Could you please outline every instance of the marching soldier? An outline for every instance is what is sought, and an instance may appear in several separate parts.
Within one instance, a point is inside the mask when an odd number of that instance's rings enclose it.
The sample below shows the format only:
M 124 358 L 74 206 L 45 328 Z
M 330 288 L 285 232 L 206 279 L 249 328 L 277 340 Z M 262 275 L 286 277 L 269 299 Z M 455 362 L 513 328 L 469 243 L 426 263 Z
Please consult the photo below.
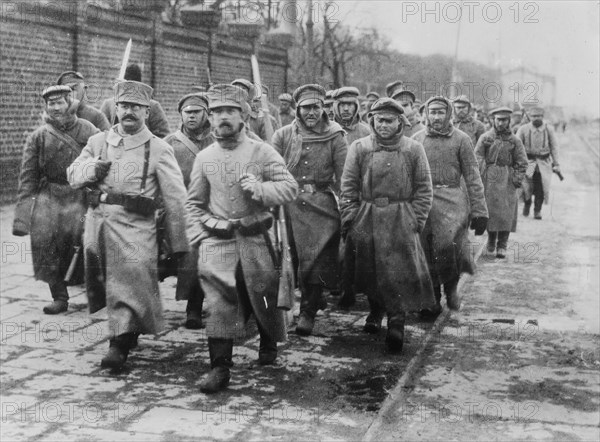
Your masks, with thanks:
M 475 148 L 479 139 L 484 132 L 486 132 L 486 128 L 484 124 L 476 119 L 472 114 L 472 106 L 467 96 L 462 94 L 453 101 L 454 115 L 453 123 L 455 128 L 463 131 L 471 138 L 472 144 Z
M 151 98 L 149 109 L 149 115 L 146 122 L 147 127 L 156 137 L 163 138 L 168 135 L 170 131 L 166 114 L 159 102 Z M 109 122 L 113 125 L 118 123 L 118 113 L 116 110 L 116 104 L 112 97 L 105 100 L 102 104 L 100 109 L 105 115 Z M 131 64 L 127 66 L 124 76 L 125 81 L 131 81 L 142 82 L 142 75 L 140 67 L 136 64 Z
M 279 112 L 279 116 L 281 121 L 282 127 L 292 123 L 295 118 L 295 113 L 293 107 L 293 99 L 291 95 L 287 93 L 283 93 L 278 97 L 280 104 Z
M 205 93 L 192 93 L 181 98 L 178 104 L 178 110 L 181 116 L 182 122 L 180 129 L 165 138 L 165 141 L 173 147 L 174 154 L 183 176 L 184 184 L 188 189 L 193 165 L 198 153 L 214 142 L 208 115 L 208 99 Z M 176 299 L 181 300 L 187 299 L 185 327 L 191 329 L 202 329 L 202 310 L 204 295 L 198 277 L 197 269 L 198 261 L 197 248 L 193 249 L 179 260 L 177 274 Z
M 377 92 L 371 91 L 366 94 L 365 108 L 361 118 L 364 123 L 369 124 L 368 117 L 368 112 L 369 114 L 371 108 L 375 101 L 377 101 L 380 97 L 380 96 Z
M 90 122 L 101 131 L 108 130 L 110 126 L 109 122 L 103 113 L 99 110 L 89 105 L 85 102 L 88 86 L 85 84 L 83 75 L 81 73 L 73 71 L 68 71 L 63 73 L 58 77 L 57 84 L 69 86 L 73 92 L 74 99 L 78 100 L 79 104 L 76 113 L 77 117 L 84 119 Z
M 324 287 L 335 288 L 338 284 L 338 253 L 340 237 L 340 216 L 336 197 L 347 152 L 347 145 L 342 127 L 337 123 L 330 120 L 323 108 L 326 91 L 318 84 L 307 84 L 296 89 L 293 95 L 294 100 L 297 104 L 296 119 L 293 123 L 275 132 L 273 139 L 273 147 L 282 154 L 288 168 L 298 182 L 300 193 L 297 199 L 286 206 L 292 233 L 293 247 L 298 263 L 298 277 L 301 294 L 300 314 L 296 329 L 299 335 L 311 335 L 317 311 L 325 307 L 321 300 Z
M 560 173 L 560 168 L 558 158 L 558 143 L 553 129 L 544 122 L 544 109 L 537 106 L 528 111 L 528 115 L 531 121 L 519 128 L 516 135 L 524 145 L 529 162 L 523 183 L 523 196 L 524 200 L 523 215 L 529 216 L 533 195 L 534 211 L 534 219 L 542 220 L 541 209 L 544 202 L 548 205 L 551 180 L 553 171 Z
M 482 171 L 481 176 L 485 191 L 486 201 L 489 213 L 487 254 L 493 254 L 496 250 L 496 257 L 505 259 L 509 234 L 516 231 L 517 217 L 517 190 L 521 185 L 527 165 L 527 158 L 522 142 L 510 130 L 510 117 L 512 113 L 511 109 L 506 107 L 500 107 L 489 112 L 494 128 L 486 132 L 479 140 L 476 147 L 476 155 Z
M 332 98 L 334 99 L 333 110 L 335 120 L 346 132 L 346 140 L 349 145 L 357 139 L 367 136 L 371 133 L 370 127 L 361 121 L 359 111 L 359 104 L 358 97 L 360 93 L 358 89 L 354 87 L 343 87 L 334 91 Z
M 419 236 L 426 222 L 433 198 L 432 185 L 428 162 L 422 144 L 403 136 L 405 121 L 402 107 L 392 98 L 382 98 L 374 103 L 371 109 L 371 123 L 373 134 L 355 141 L 349 149 L 342 178 L 341 206 L 344 232 L 353 239 L 357 249 L 357 266 L 360 270 L 360 279 L 370 302 L 371 310 L 364 327 L 365 332 L 376 333 L 380 331 L 383 314 L 387 311 L 388 325 L 386 344 L 391 352 L 401 352 L 403 344 L 406 311 L 417 311 L 435 306 L 433 290 L 426 259 Z
M 186 235 L 184 206 L 186 193 L 182 175 L 170 145 L 153 135 L 145 124 L 151 104 L 152 87 L 139 82 L 125 81 L 114 85 L 116 110 L 119 123 L 110 129 L 91 138 L 81 154 L 68 169 L 69 182 L 75 190 L 87 187 L 89 208 L 86 217 L 84 243 L 86 270 L 86 290 L 91 314 L 107 306 L 110 343 L 108 352 L 101 362 L 102 367 L 120 369 L 126 362 L 130 349 L 136 346 L 138 334 L 155 334 L 163 330 L 164 321 L 158 283 L 157 266 L 158 252 L 155 214 L 157 197 L 163 199 L 166 216 L 166 229 L 174 258 L 187 252 L 189 247 Z
M 403 118 L 407 119 L 409 124 L 404 129 L 404 136 L 410 137 L 423 129 L 424 127 L 417 117 L 417 112 L 414 111 L 413 107 L 416 97 L 411 91 L 403 89 L 403 82 L 394 82 L 388 88 L 388 96 L 398 102 L 404 111 Z
M 293 201 L 297 193 L 297 184 L 286 168 L 282 157 L 268 144 L 248 138 L 244 129 L 244 112 L 247 95 L 244 89 L 231 85 L 216 85 L 208 92 L 215 142 L 197 155 L 193 167 L 186 206 L 188 215 L 188 235 L 192 247 L 200 249 L 198 267 L 208 313 L 206 321 L 211 370 L 201 382 L 200 389 L 207 394 L 223 390 L 229 384 L 234 338 L 242 336 L 250 315 L 255 314 L 260 335 L 259 361 L 261 365 L 273 364 L 277 356 L 277 341 L 285 338 L 284 318 L 277 306 L 279 274 L 276 268 L 271 227 L 273 220 L 268 208 Z
M 243 88 L 247 93 L 249 108 L 244 112 L 244 116 L 248 119 L 246 121 L 247 127 L 263 141 L 269 142 L 265 126 L 265 118 L 268 116 L 261 110 L 261 99 L 262 91 L 256 88 L 254 84 L 248 80 L 244 79 L 237 79 L 230 83 L 232 85 Z M 278 127 L 278 123 L 272 115 L 268 115 L 269 120 L 270 119 L 273 130 L 274 130 Z
M 453 310 L 458 310 L 461 303 L 457 288 L 461 272 L 474 273 L 474 264 L 471 258 L 468 236 L 469 222 L 476 235 L 482 235 L 486 230 L 488 215 L 483 186 L 470 136 L 452 126 L 452 104 L 446 97 L 435 96 L 426 101 L 425 112 L 427 123 L 426 129 L 416 134 L 413 138 L 423 144 L 430 165 L 434 191 L 433 204 L 426 224 L 422 234 L 422 243 L 426 251 L 437 303 L 434 308 L 422 312 L 424 316 L 437 316 L 441 311 L 441 286 L 443 285 L 448 307 Z M 461 177 L 466 185 L 461 185 Z
M 335 116 L 333 110 L 334 99 L 333 98 L 333 94 L 336 90 L 327 90 L 326 93 L 324 102 L 323 106 L 323 110 L 327 115 L 330 121 L 335 121 Z
M 71 87 L 63 85 L 47 87 L 42 94 L 45 104 L 44 120 L 45 124 L 36 130 L 28 137 L 24 148 L 19 179 L 18 197 L 13 226 L 13 234 L 17 236 L 31 235 L 31 244 L 35 279 L 47 282 L 54 302 L 42 308 L 45 314 L 57 314 L 67 310 L 69 297 L 66 284 L 78 284 L 82 282 L 83 275 L 81 262 L 70 281 L 65 282 L 65 277 L 74 258 L 76 263 L 75 247 L 81 247 L 83 228 L 82 219 L 85 213 L 85 197 L 82 191 L 71 189 L 67 180 L 67 168 L 74 159 L 78 157 L 90 137 L 99 131 L 90 121 L 76 117 L 79 102 L 73 99 Z

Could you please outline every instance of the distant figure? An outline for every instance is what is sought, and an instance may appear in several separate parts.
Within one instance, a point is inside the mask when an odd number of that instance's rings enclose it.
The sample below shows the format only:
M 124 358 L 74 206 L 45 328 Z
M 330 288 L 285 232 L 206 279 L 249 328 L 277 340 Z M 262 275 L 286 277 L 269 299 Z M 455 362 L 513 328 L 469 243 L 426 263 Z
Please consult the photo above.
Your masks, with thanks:
M 328 90 L 325 95 L 325 99 L 323 103 L 323 110 L 327 115 L 330 121 L 335 121 L 335 116 L 333 110 L 333 102 L 334 104 L 333 94 L 336 90 Z
M 527 157 L 521 140 L 512 133 L 509 126 L 512 110 L 506 106 L 491 110 L 489 114 L 494 126 L 491 130 L 484 133 L 480 138 L 476 147 L 476 155 L 480 166 L 481 176 L 485 191 L 486 202 L 489 212 L 487 253 L 492 255 L 495 251 L 498 258 L 505 258 L 510 232 L 516 232 L 518 203 L 517 190 L 521 185 L 527 166 Z
M 79 155 L 90 137 L 99 131 L 90 121 L 76 117 L 79 102 L 73 99 L 70 86 L 47 87 L 42 94 L 45 104 L 44 120 L 45 124 L 37 129 L 28 137 L 24 148 L 19 179 L 18 197 L 13 226 L 13 234 L 17 236 L 31 235 L 31 242 L 34 273 L 35 279 L 47 282 L 54 302 L 42 308 L 45 314 L 57 314 L 67 310 L 69 297 L 65 277 L 75 254 L 75 247 L 82 247 L 83 221 L 86 209 L 84 193 L 80 190 L 71 189 L 67 180 L 67 168 Z M 83 255 L 81 251 L 77 271 L 68 283 L 79 284 L 83 282 Z
M 472 114 L 472 107 L 471 103 L 466 95 L 462 95 L 453 100 L 454 119 L 453 120 L 454 127 L 466 133 L 471 139 L 473 147 L 477 146 L 477 142 L 486 130 L 486 128 L 484 124 L 476 119 Z
M 231 85 L 243 88 L 247 93 L 248 107 L 243 112 L 244 117 L 246 118 L 245 122 L 248 128 L 263 141 L 271 143 L 271 141 L 267 135 L 265 123 L 267 116 L 262 110 L 261 99 L 262 91 L 256 87 L 253 83 L 245 79 L 237 79 L 231 82 Z M 278 123 L 274 116 L 269 114 L 268 117 L 274 132 L 278 127 Z
M 279 116 L 281 121 L 282 127 L 292 123 L 295 118 L 295 110 L 293 107 L 293 99 L 291 94 L 285 93 L 278 97 L 280 103 L 279 112 Z
M 516 136 L 523 142 L 529 162 L 523 183 L 523 197 L 524 201 L 523 216 L 529 216 L 533 196 L 534 210 L 534 219 L 542 220 L 541 210 L 544 202 L 548 204 L 553 171 L 560 172 L 558 156 L 558 143 L 553 129 L 544 122 L 544 111 L 542 107 L 537 106 L 529 110 L 528 114 L 531 122 L 521 126 L 518 130 Z
M 380 97 L 380 96 L 377 92 L 371 91 L 367 93 L 365 97 L 366 99 L 364 103 L 365 107 L 362 111 L 362 121 L 366 123 L 367 124 L 369 124 L 368 117 L 368 112 L 369 114 L 371 108 L 375 101 L 377 101 Z
M 153 99 L 150 100 L 149 115 L 147 118 L 146 125 L 150 132 L 159 138 L 163 138 L 168 135 L 170 131 L 166 114 L 159 102 Z M 112 97 L 105 100 L 102 104 L 100 109 L 105 115 L 112 126 L 119 122 L 116 110 L 116 105 Z M 142 75 L 140 67 L 136 64 L 131 64 L 127 66 L 125 73 L 125 81 L 133 81 L 142 82 Z
M 397 88 L 390 90 L 391 98 L 397 101 L 404 110 L 404 114 L 410 125 L 404 128 L 404 136 L 409 137 L 409 138 L 423 129 L 424 127 L 417 116 L 417 112 L 414 111 L 413 106 L 416 97 L 411 91 Z
M 334 99 L 333 110 L 335 120 L 346 132 L 346 137 L 348 146 L 357 139 L 367 136 L 371 133 L 370 127 L 366 124 L 362 122 L 360 118 L 358 97 L 360 93 L 358 89 L 354 87 L 343 87 L 334 91 L 332 98 Z

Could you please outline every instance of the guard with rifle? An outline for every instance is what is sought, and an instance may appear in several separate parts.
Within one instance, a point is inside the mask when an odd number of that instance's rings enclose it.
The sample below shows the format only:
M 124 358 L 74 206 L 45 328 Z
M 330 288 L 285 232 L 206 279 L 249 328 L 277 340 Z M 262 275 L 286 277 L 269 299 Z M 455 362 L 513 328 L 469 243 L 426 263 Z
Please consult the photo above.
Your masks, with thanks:
M 245 336 L 247 322 L 251 314 L 255 315 L 260 335 L 259 360 L 260 365 L 274 364 L 277 355 L 277 342 L 286 339 L 284 314 L 278 307 L 278 298 L 280 257 L 275 244 L 272 226 L 273 217 L 268 208 L 290 202 L 296 198 L 298 188 L 296 182 L 288 171 L 282 158 L 269 144 L 248 138 L 243 115 L 248 97 L 246 91 L 238 86 L 220 84 L 213 86 L 208 92 L 211 123 L 216 142 L 197 154 L 192 171 L 187 200 L 188 236 L 192 247 L 198 248 L 198 269 L 201 285 L 205 294 L 206 322 L 211 370 L 199 385 L 202 392 L 216 393 L 229 385 L 234 339 Z
M 158 197 L 164 201 L 166 231 L 175 260 L 189 250 L 185 226 L 185 208 L 186 191 L 181 172 L 170 145 L 152 134 L 145 124 L 149 111 L 152 87 L 132 80 L 116 83 L 114 97 L 119 123 L 106 132 L 98 134 L 90 139 L 80 155 L 68 169 L 69 182 L 74 189 L 87 188 L 89 209 L 86 218 L 84 244 L 86 290 L 91 314 L 107 306 L 110 340 L 109 351 L 100 364 L 104 367 L 120 369 L 126 361 L 130 349 L 136 346 L 138 334 L 155 334 L 163 330 L 164 322 L 158 283 L 157 266 L 158 252 L 155 214 Z
M 83 264 L 82 255 L 75 252 L 80 248 L 83 231 L 83 219 L 86 211 L 83 191 L 71 189 L 67 180 L 67 168 L 79 155 L 91 136 L 99 132 L 93 124 L 76 116 L 79 102 L 74 100 L 70 86 L 59 85 L 46 88 L 42 94 L 45 104 L 44 118 L 45 123 L 28 137 L 24 148 L 19 179 L 18 197 L 13 226 L 13 234 L 17 236 L 31 235 L 31 243 L 35 278 L 48 283 L 54 301 L 42 309 L 47 314 L 57 314 L 67 310 L 69 297 L 67 285 L 83 283 Z

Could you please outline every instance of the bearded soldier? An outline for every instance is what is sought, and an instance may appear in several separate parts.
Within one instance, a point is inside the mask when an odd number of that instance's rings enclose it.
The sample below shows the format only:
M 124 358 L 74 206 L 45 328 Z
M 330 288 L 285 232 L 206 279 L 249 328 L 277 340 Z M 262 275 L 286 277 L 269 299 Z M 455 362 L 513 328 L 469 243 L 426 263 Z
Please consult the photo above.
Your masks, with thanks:
M 292 123 L 295 118 L 295 113 L 292 105 L 293 103 L 293 99 L 291 95 L 287 93 L 283 93 L 278 97 L 280 104 L 279 112 L 279 116 L 281 121 L 281 127 L 285 126 Z
M 85 84 L 83 75 L 81 73 L 74 71 L 68 71 L 63 73 L 58 77 L 57 84 L 69 86 L 73 92 L 74 99 L 78 100 L 79 104 L 76 113 L 78 118 L 84 119 L 90 122 L 101 131 L 108 130 L 110 126 L 109 122 L 103 113 L 99 110 L 89 105 L 85 102 L 88 86 Z
M 541 210 L 544 202 L 548 205 L 551 180 L 553 171 L 560 173 L 560 168 L 558 158 L 558 143 L 553 129 L 544 122 L 544 109 L 537 106 L 528 111 L 530 122 L 521 126 L 515 135 L 523 142 L 526 151 L 529 164 L 523 182 L 523 197 L 524 201 L 523 216 L 529 216 L 533 195 L 534 211 L 534 219 L 542 220 Z
M 404 127 L 403 108 L 392 98 L 382 98 L 373 104 L 370 117 L 373 134 L 354 142 L 349 150 L 342 178 L 341 205 L 344 231 L 353 239 L 357 250 L 356 265 L 360 270 L 360 279 L 370 302 L 371 310 L 364 327 L 365 332 L 379 333 L 383 315 L 387 311 L 388 323 L 386 342 L 389 351 L 400 352 L 403 346 L 405 317 L 407 311 L 417 311 L 433 307 L 435 303 L 427 262 L 419 236 L 426 222 L 433 198 L 431 178 L 426 155 L 421 144 L 402 135 Z
M 87 186 L 89 207 L 86 217 L 84 243 L 86 270 L 86 289 L 91 314 L 107 306 L 110 343 L 108 352 L 101 362 L 102 367 L 120 369 L 126 361 L 130 349 L 136 346 L 138 334 L 155 334 L 163 330 L 164 322 L 158 283 L 157 266 L 158 253 L 155 214 L 157 197 L 162 199 L 166 216 L 165 225 L 172 252 L 175 256 L 184 254 L 189 248 L 186 235 L 184 206 L 186 193 L 182 175 L 170 145 L 153 135 L 145 124 L 151 103 L 152 87 L 139 82 L 126 81 L 115 84 L 115 101 L 119 124 L 91 138 L 81 154 L 67 170 L 71 187 L 79 189 Z
M 175 157 L 181 170 L 185 186 L 189 187 L 191 171 L 197 154 L 205 148 L 214 142 L 208 115 L 208 99 L 205 93 L 192 93 L 181 98 L 178 104 L 178 110 L 181 116 L 182 122 L 181 128 L 176 132 L 166 137 L 165 141 L 173 147 Z M 187 299 L 185 328 L 198 329 L 202 327 L 202 310 L 204 295 L 199 282 L 197 271 L 198 256 L 196 248 L 192 248 L 191 252 L 185 255 L 179 260 L 177 274 L 176 299 L 181 300 Z
M 461 130 L 469 135 L 473 146 L 476 146 L 477 142 L 486 129 L 484 124 L 476 119 L 472 114 L 472 106 L 467 96 L 462 94 L 453 101 L 454 115 L 453 123 L 455 128 Z
M 333 110 L 335 120 L 346 132 L 346 140 L 349 145 L 357 139 L 362 138 L 369 135 L 371 131 L 369 126 L 361 121 L 359 111 L 359 103 L 358 98 L 360 93 L 358 89 L 354 87 L 343 87 L 334 91 L 332 98 L 334 99 Z
M 273 138 L 273 146 L 282 154 L 288 168 L 298 182 L 300 193 L 296 200 L 286 206 L 292 233 L 293 248 L 298 264 L 298 277 L 301 294 L 300 314 L 296 330 L 299 335 L 311 335 L 318 309 L 322 309 L 321 298 L 324 287 L 335 288 L 338 283 L 338 252 L 340 237 L 340 215 L 335 193 L 339 185 L 347 152 L 347 145 L 342 127 L 338 123 L 331 121 L 323 109 L 326 91 L 318 84 L 307 84 L 295 90 L 293 97 L 297 104 L 296 119 L 293 123 L 277 131 Z
M 273 220 L 268 208 L 293 201 L 297 193 L 297 184 L 286 168 L 281 156 L 268 144 L 248 138 L 244 129 L 244 112 L 247 95 L 244 89 L 231 85 L 216 85 L 208 91 L 215 142 L 198 154 L 193 167 L 186 206 L 188 214 L 188 234 L 192 247 L 199 248 L 198 268 L 208 313 L 206 321 L 211 370 L 201 382 L 200 389 L 207 394 L 223 390 L 229 384 L 234 338 L 243 336 L 246 324 L 251 314 L 255 315 L 260 335 L 259 360 L 260 365 L 274 364 L 277 355 L 277 341 L 286 338 L 282 312 L 277 307 L 277 298 L 279 275 L 274 263 L 273 236 L 271 228 Z
M 511 109 L 506 107 L 500 107 L 489 112 L 494 127 L 480 138 L 476 147 L 476 155 L 480 165 L 481 175 L 485 190 L 486 201 L 489 213 L 487 254 L 493 254 L 496 250 L 496 257 L 505 259 L 509 234 L 516 231 L 517 217 L 517 190 L 521 185 L 527 165 L 527 158 L 522 142 L 510 130 L 510 123 Z
M 83 232 L 82 219 L 85 213 L 84 192 L 71 189 L 67 180 L 67 168 L 80 153 L 90 137 L 99 131 L 88 121 L 75 116 L 80 102 L 73 100 L 70 86 L 52 86 L 43 91 L 42 96 L 45 102 L 44 125 L 40 127 L 28 137 L 24 148 L 19 179 L 18 197 L 13 226 L 13 234 L 17 236 L 31 235 L 34 275 L 36 279 L 47 282 L 54 302 L 42 308 L 45 314 L 57 314 L 67 310 L 69 296 L 66 283 L 77 284 L 82 282 L 82 263 L 79 262 L 78 271 L 70 281 L 65 282 L 65 277 L 74 256 L 75 247 L 81 247 L 81 236 Z
M 425 316 L 430 315 L 437 316 L 441 311 L 441 286 L 443 285 L 448 307 L 454 310 L 460 309 L 460 297 L 457 291 L 457 286 L 462 272 L 474 273 L 474 269 L 468 237 L 469 222 L 476 235 L 482 235 L 486 229 L 488 218 L 483 186 L 470 137 L 463 132 L 455 129 L 452 124 L 452 104 L 446 97 L 435 96 L 426 101 L 425 112 L 427 123 L 426 129 L 413 136 L 415 140 L 423 144 L 431 170 L 434 193 L 433 204 L 426 224 L 422 234 L 422 243 L 426 250 L 437 303 L 434 309 L 422 312 Z M 463 178 L 466 186 L 460 184 Z

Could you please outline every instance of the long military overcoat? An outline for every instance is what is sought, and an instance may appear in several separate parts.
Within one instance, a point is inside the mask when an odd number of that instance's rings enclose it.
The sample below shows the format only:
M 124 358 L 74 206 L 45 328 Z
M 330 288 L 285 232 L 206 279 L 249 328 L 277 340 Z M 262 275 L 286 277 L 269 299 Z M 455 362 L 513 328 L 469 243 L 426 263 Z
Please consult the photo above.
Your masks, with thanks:
M 511 134 L 502 135 L 497 133 L 495 129 L 491 129 L 480 137 L 475 150 L 476 155 L 480 168 L 482 181 L 485 189 L 486 202 L 489 214 L 489 219 L 487 230 L 491 232 L 506 231 L 516 232 L 517 224 L 517 188 L 514 183 L 521 183 L 527 167 L 527 157 L 522 143 L 519 138 Z
M 159 333 L 163 328 L 164 322 L 158 284 L 157 267 L 158 255 L 155 214 L 144 215 L 133 212 L 120 205 L 100 203 L 96 208 L 89 207 L 86 217 L 84 243 L 86 270 L 86 286 L 90 312 L 94 313 L 107 305 L 111 337 L 129 332 L 146 333 Z M 106 178 L 96 184 L 101 191 L 119 194 L 140 194 L 144 167 L 145 145 L 149 140 L 150 151 L 147 178 L 143 195 L 154 198 L 162 197 L 166 214 L 167 233 L 173 253 L 185 252 L 189 249 L 185 227 L 185 205 L 186 192 L 182 176 L 171 147 L 161 139 L 157 138 L 145 127 L 133 136 L 121 137 L 116 125 L 107 132 L 101 133 L 91 138 L 81 154 L 68 169 L 69 180 L 74 189 L 95 183 L 94 167 L 99 158 L 113 162 Z
M 470 219 L 474 217 L 487 217 L 488 213 L 485 201 L 484 191 L 476 158 L 470 137 L 462 131 L 451 129 L 447 135 L 430 136 L 427 128 L 412 137 L 417 141 L 422 143 L 430 166 L 434 193 L 433 204 L 426 224 L 421 236 L 423 246 L 426 251 L 433 284 L 438 286 L 455 278 L 464 272 L 474 274 L 475 266 L 472 256 L 468 233 Z
M 212 235 L 201 241 L 199 248 L 198 272 L 205 295 L 205 304 L 208 314 L 206 321 L 206 332 L 209 337 L 222 338 L 240 338 L 244 336 L 248 318 L 252 312 L 264 331 L 278 341 L 286 339 L 286 332 L 283 311 L 277 308 L 279 276 L 263 234 L 244 236 L 236 228 L 234 237 L 226 239 Z M 204 215 L 209 214 L 225 220 L 242 218 L 250 215 L 267 212 L 269 207 L 285 204 L 293 200 L 297 193 L 297 184 L 287 169 L 280 155 L 268 144 L 250 139 L 243 129 L 234 143 L 222 144 L 216 141 L 197 155 L 193 167 L 186 205 L 188 221 L 188 235 L 191 242 L 203 232 L 208 232 L 200 220 Z M 254 194 L 242 190 L 240 179 L 244 173 L 251 173 L 259 179 Z M 247 291 L 250 305 L 244 302 L 246 296 L 239 296 L 242 290 Z M 271 244 L 275 239 L 270 228 L 268 232 Z
M 424 227 L 432 202 L 433 195 L 428 163 L 422 145 L 411 139 L 402 136 L 398 144 L 384 149 L 376 143 L 375 136 L 371 135 L 354 142 L 349 149 L 341 184 L 341 203 L 343 223 L 352 226 L 349 233 L 356 247 L 356 285 L 367 293 L 391 299 L 392 304 L 398 304 L 400 311 L 417 311 L 431 307 L 435 302 L 425 254 L 421 245 L 419 233 Z
M 31 233 L 32 256 L 35 278 L 47 282 L 52 285 L 64 279 L 75 251 L 74 246 L 81 246 L 83 230 L 83 221 L 86 210 L 83 191 L 71 189 L 67 180 L 67 167 L 78 157 L 89 138 L 99 131 L 87 120 L 75 118 L 65 127 L 53 125 L 52 120 L 46 117 L 47 123 L 36 130 L 28 137 L 24 148 L 19 181 L 18 196 L 13 227 L 14 232 L 20 234 Z M 83 260 L 82 258 L 69 284 L 79 284 L 83 282 Z

